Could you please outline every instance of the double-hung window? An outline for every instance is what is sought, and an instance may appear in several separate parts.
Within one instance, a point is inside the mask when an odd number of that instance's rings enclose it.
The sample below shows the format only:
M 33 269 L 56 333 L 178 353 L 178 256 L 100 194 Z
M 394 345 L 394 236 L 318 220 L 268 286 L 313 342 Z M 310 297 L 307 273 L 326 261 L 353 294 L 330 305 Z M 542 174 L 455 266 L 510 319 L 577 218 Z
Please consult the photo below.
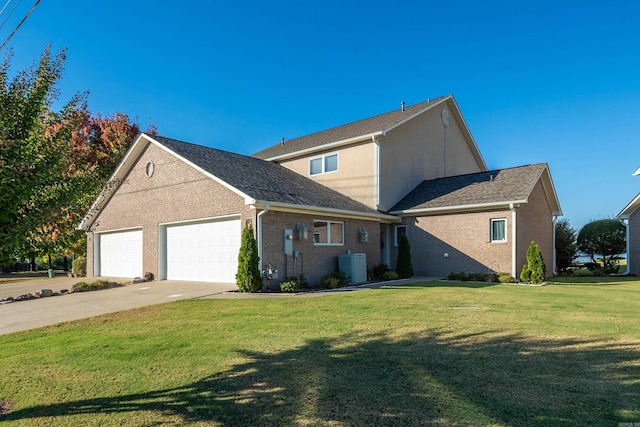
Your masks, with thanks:
M 506 242 L 506 219 L 491 219 L 490 224 L 490 242 Z
M 394 241 L 396 247 L 397 245 L 398 247 L 401 236 L 407 234 L 407 226 L 405 225 L 400 225 L 395 227 L 395 239 L 394 237 L 395 243 Z
M 335 221 L 315 220 L 313 231 L 315 245 L 330 245 L 339 246 L 344 245 L 344 223 L 342 222 Z
M 334 172 L 338 170 L 338 153 L 310 159 L 309 164 L 309 171 L 310 175 L 316 175 L 325 173 Z

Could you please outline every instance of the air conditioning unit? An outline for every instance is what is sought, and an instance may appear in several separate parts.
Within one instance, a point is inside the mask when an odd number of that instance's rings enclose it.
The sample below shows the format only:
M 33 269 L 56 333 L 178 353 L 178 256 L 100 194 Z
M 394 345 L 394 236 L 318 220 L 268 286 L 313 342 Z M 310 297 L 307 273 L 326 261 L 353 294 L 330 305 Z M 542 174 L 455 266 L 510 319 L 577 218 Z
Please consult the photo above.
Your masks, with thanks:
M 357 253 L 355 254 L 347 254 L 339 255 L 338 259 L 339 269 L 342 272 L 347 276 L 350 284 L 358 284 L 367 282 L 367 271 L 366 254 L 362 253 Z

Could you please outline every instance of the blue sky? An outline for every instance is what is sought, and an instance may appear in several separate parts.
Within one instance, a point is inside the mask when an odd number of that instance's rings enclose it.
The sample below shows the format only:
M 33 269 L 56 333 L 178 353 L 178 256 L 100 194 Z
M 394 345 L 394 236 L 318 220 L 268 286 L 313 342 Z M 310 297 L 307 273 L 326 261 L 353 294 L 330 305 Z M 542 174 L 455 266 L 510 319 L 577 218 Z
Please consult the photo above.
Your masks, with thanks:
M 54 50 L 69 48 L 60 98 L 64 102 L 77 92 L 89 91 L 89 109 L 100 114 L 127 113 L 145 126 L 153 122 L 162 135 L 249 155 L 278 142 L 398 108 L 401 101 L 411 104 L 453 93 L 489 168 L 494 169 L 540 162 L 548 162 L 564 214 L 577 229 L 591 220 L 615 216 L 640 190 L 640 177 L 630 176 L 640 163 L 640 1 L 574 1 L 366 1 L 289 2 L 285 1 L 109 1 L 43 0 L 8 45 L 13 49 L 12 70 L 27 68 L 50 42 Z M 2 42 L 34 1 L 22 2 L 0 32 Z

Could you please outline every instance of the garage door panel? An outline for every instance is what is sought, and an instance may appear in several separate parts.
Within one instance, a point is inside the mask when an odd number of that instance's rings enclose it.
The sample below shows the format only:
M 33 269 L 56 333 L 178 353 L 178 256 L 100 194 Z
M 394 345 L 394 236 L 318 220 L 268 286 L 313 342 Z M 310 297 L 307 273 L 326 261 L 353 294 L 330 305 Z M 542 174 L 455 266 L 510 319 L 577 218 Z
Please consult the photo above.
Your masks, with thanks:
M 240 220 L 233 220 L 215 221 L 175 225 L 166 227 L 166 235 L 167 251 L 166 255 L 167 279 L 174 280 L 185 280 L 234 283 L 237 270 L 237 259 L 240 246 Z
M 100 234 L 100 276 L 107 277 L 138 277 L 142 276 L 142 230 L 134 230 L 130 231 Z

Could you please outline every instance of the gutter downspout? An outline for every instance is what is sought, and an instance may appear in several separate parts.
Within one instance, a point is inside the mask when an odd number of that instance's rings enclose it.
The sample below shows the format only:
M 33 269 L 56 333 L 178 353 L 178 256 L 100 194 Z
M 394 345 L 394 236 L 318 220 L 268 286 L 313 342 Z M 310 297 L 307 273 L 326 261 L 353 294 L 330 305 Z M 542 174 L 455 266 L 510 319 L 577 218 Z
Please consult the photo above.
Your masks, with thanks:
M 630 256 L 630 234 L 629 219 L 625 219 L 627 220 L 622 220 L 623 225 L 624 224 L 626 231 L 626 271 L 621 275 L 628 275 L 630 272 L 630 264 L 629 260 Z
M 517 230 L 516 213 L 517 209 L 512 202 L 509 207 L 512 213 L 512 275 L 514 278 L 518 278 L 517 271 Z
M 259 269 L 261 273 L 263 269 L 263 252 L 262 241 L 263 243 L 262 233 L 263 229 L 262 224 L 262 216 L 268 212 L 270 207 L 269 204 L 266 204 L 263 210 L 257 214 L 257 241 L 259 261 Z
M 380 144 L 377 136 L 375 134 L 372 138 L 374 145 L 374 201 L 375 207 L 379 209 L 380 201 Z

